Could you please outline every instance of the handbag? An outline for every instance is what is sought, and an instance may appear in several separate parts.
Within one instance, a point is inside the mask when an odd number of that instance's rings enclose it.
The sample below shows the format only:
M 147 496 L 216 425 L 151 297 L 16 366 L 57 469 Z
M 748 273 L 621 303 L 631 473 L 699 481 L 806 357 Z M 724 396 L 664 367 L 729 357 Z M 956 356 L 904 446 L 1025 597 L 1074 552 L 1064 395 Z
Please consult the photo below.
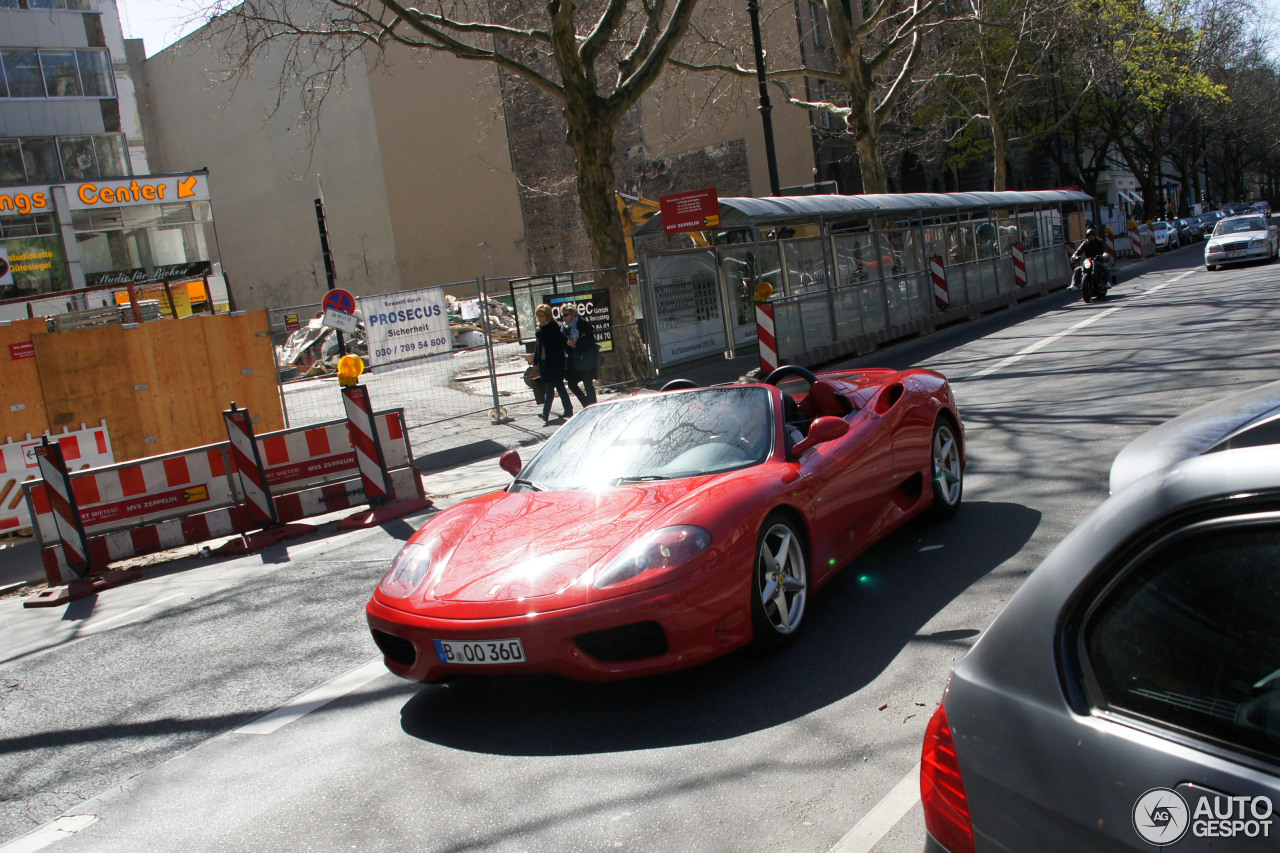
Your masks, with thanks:
M 539 368 L 535 365 L 530 365 L 524 373 L 523 378 L 524 383 L 533 391 L 536 404 L 541 405 L 544 403 L 545 395 L 544 383 L 540 376 Z

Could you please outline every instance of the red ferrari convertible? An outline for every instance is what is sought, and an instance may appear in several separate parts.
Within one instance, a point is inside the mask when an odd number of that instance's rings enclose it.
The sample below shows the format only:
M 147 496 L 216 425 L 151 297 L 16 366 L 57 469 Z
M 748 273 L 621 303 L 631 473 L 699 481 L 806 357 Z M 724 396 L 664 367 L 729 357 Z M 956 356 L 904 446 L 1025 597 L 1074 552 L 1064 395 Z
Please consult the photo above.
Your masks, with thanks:
M 859 554 L 912 517 L 926 511 L 948 517 L 960 506 L 964 465 L 963 428 L 946 378 L 932 371 L 873 369 L 814 374 L 796 365 L 777 370 L 763 383 L 699 388 L 679 379 L 662 390 L 588 406 L 560 429 L 526 466 L 509 450 L 500 462 L 516 479 L 506 489 L 455 505 L 430 519 L 401 550 L 367 605 L 367 622 L 390 670 L 408 679 L 431 683 L 462 676 L 544 672 L 588 681 L 623 678 L 690 667 L 750 643 L 769 650 L 790 644 L 802 626 L 810 595 Z

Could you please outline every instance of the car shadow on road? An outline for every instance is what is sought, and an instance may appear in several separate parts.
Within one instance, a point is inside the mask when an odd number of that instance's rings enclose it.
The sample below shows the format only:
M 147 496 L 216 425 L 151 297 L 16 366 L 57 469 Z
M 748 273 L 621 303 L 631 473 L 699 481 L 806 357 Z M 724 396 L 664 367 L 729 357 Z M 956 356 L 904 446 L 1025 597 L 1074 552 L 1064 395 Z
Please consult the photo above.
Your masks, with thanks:
M 668 747 L 728 739 L 786 723 L 851 696 L 873 682 L 911 643 L 967 645 L 984 625 L 924 635 L 920 629 L 964 591 L 1018 553 L 1040 524 L 1040 512 L 1010 503 L 969 502 L 950 523 L 911 523 L 847 567 L 840 577 L 810 601 L 805 630 L 794 647 L 767 656 L 745 650 L 693 670 L 617 683 L 584 684 L 551 677 L 463 680 L 443 685 L 424 686 L 402 707 L 402 729 L 414 738 L 461 750 L 500 755 L 575 755 Z

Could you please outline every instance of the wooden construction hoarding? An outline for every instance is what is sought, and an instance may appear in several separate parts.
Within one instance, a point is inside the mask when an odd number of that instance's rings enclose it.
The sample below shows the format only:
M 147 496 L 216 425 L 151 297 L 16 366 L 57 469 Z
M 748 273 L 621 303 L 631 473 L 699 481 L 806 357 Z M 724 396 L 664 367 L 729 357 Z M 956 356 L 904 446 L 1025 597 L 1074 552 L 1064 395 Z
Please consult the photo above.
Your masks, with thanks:
M 9 369 L 1 375 L 0 437 L 30 435 L 106 420 L 117 461 L 140 458 L 226 440 L 222 412 L 232 401 L 251 411 L 261 432 L 284 428 L 267 316 L 262 310 L 145 323 L 138 326 L 111 325 L 53 333 L 46 332 L 44 320 L 18 321 L 0 328 L 1 355 L 8 355 L 9 343 L 29 345 L 31 356 L 9 362 Z

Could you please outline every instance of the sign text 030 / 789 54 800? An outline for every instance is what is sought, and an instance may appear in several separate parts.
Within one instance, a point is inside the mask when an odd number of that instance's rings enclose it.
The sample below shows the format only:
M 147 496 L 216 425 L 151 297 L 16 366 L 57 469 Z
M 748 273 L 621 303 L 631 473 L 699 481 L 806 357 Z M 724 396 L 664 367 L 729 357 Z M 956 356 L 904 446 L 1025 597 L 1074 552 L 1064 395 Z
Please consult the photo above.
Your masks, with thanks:
M 452 347 L 443 288 L 435 287 L 392 294 L 383 294 L 360 298 L 360 307 L 365 316 L 369 355 L 372 365 L 381 366 L 449 352 Z

